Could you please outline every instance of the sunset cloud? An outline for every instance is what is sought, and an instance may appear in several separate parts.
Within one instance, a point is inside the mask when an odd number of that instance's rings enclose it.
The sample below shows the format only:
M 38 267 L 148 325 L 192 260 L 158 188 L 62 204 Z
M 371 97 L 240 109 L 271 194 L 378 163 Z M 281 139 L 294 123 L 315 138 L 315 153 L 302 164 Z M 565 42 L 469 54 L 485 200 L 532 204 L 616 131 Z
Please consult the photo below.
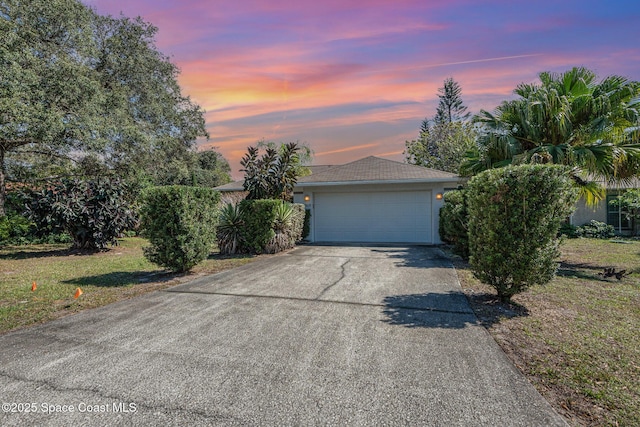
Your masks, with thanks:
M 446 77 L 453 77 L 461 84 L 464 103 L 475 113 L 482 109 L 492 110 L 504 100 L 512 97 L 516 84 L 535 81 L 540 71 L 563 71 L 574 66 L 587 66 L 602 76 L 618 74 L 640 81 L 640 49 L 637 44 L 640 3 L 591 3 L 586 8 L 581 0 L 527 2 L 450 0 L 425 1 L 411 0 L 373 0 L 365 3 L 354 0 L 299 1 L 225 0 L 86 0 L 100 13 L 140 16 L 158 27 L 157 45 L 182 70 L 179 80 L 184 92 L 205 109 L 210 141 L 199 141 L 202 148 L 215 147 L 230 161 L 236 177 L 245 148 L 261 139 L 305 142 L 315 150 L 315 163 L 339 164 L 373 154 L 401 160 L 405 140 L 415 138 L 422 120 L 435 114 L 437 91 Z

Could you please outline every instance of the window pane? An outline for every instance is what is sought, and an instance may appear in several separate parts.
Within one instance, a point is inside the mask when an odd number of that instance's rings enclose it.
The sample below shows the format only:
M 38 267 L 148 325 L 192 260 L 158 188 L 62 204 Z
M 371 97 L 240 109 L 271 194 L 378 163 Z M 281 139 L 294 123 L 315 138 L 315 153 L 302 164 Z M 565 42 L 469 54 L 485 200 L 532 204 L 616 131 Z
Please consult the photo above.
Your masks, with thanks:
M 612 206 L 608 203 L 612 200 L 614 200 L 618 197 L 615 195 L 608 195 L 606 199 L 607 203 L 607 223 L 613 226 L 617 230 L 620 228 L 624 230 L 630 229 L 630 222 L 624 214 L 620 215 L 618 206 Z

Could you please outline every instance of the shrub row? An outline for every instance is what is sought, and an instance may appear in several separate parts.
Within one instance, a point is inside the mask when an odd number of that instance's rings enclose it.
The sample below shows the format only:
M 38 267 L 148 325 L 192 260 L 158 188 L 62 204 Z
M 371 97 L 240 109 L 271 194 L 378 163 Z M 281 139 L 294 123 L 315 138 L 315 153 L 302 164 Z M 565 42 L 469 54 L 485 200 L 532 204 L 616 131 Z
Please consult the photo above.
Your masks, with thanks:
M 304 205 L 268 199 L 260 200 L 244 200 L 235 206 L 228 204 L 222 208 L 219 225 L 217 229 L 218 246 L 222 254 L 247 253 L 274 253 L 291 248 L 302 238 L 305 215 Z

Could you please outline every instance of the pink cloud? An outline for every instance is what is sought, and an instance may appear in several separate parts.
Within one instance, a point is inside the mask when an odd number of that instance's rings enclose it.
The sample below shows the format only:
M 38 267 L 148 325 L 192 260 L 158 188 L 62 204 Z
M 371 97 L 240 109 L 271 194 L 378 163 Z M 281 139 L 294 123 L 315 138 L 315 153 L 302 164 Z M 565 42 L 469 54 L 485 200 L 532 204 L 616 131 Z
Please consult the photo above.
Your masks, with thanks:
M 159 27 L 157 46 L 172 57 L 182 72 L 179 78 L 183 91 L 207 110 L 206 119 L 212 140 L 200 142 L 202 147 L 217 146 L 236 170 L 246 147 L 261 139 L 307 141 L 317 152 L 317 162 L 343 163 L 372 153 L 401 159 L 405 140 L 415 138 L 422 118 L 433 115 L 437 104 L 437 91 L 445 77 L 452 76 L 461 84 L 465 103 L 472 112 L 495 108 L 502 100 L 510 98 L 517 83 L 535 81 L 540 70 L 561 71 L 577 65 L 589 66 L 602 76 L 617 73 L 640 79 L 640 51 L 632 40 L 629 44 L 617 34 L 629 25 L 627 32 L 636 34 L 635 23 L 625 25 L 621 16 L 615 28 L 599 17 L 613 9 L 583 10 L 577 19 L 568 14 L 572 4 L 515 5 L 501 0 L 492 0 L 481 5 L 471 0 L 433 1 L 389 0 L 337 0 L 292 2 L 288 0 L 207 1 L 201 0 L 92 0 L 100 12 L 116 14 L 121 10 L 129 16 L 141 15 Z M 598 29 L 597 37 L 581 27 L 583 21 Z M 581 30 L 579 38 L 571 38 L 575 30 Z

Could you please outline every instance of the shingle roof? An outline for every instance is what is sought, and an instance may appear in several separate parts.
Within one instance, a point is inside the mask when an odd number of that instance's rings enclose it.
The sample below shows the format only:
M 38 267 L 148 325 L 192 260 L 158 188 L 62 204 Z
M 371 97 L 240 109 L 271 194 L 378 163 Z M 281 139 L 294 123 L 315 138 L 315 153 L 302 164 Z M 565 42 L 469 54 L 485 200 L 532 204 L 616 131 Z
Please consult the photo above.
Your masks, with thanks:
M 640 188 L 640 179 L 636 178 L 632 178 L 626 181 L 617 182 L 613 182 L 599 181 L 606 189 L 613 190 L 619 190 Z
M 455 174 L 438 170 L 403 163 L 371 156 L 342 165 L 329 165 L 307 166 L 312 174 L 298 178 L 298 185 L 308 185 L 325 183 L 390 182 L 413 181 L 456 181 L 459 177 Z M 220 191 L 244 191 L 242 180 L 229 183 L 215 188 Z
M 403 163 L 371 156 L 345 164 L 331 167 L 308 176 L 302 177 L 298 180 L 299 185 L 314 183 L 361 182 L 390 181 L 430 181 L 457 180 L 458 176 L 452 173 L 437 170 Z
M 218 186 L 213 189 L 225 192 L 244 191 L 244 180 L 238 180 L 240 181 L 235 181 L 222 185 Z M 316 165 L 312 166 L 304 166 L 310 170 L 311 174 L 315 174 L 321 172 L 330 168 L 335 167 L 332 165 Z

